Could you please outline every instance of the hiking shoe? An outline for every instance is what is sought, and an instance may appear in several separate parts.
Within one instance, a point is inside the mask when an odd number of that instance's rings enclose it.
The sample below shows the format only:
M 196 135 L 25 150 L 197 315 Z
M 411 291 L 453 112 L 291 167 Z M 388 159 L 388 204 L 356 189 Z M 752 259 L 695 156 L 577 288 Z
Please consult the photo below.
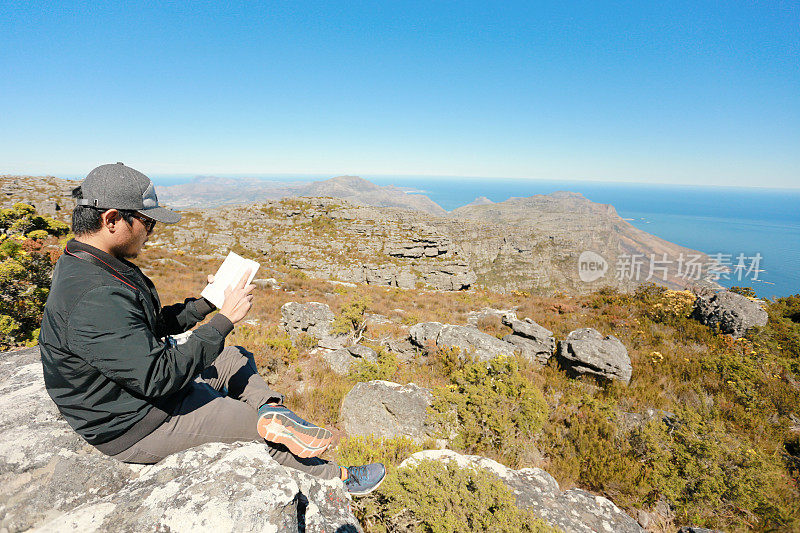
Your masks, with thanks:
M 384 479 L 386 474 L 385 466 L 380 463 L 374 463 L 361 466 L 353 466 L 347 467 L 348 477 L 344 482 L 345 487 L 352 496 L 362 496 L 367 494 L 378 488 Z
M 329 430 L 319 427 L 304 420 L 287 408 L 281 405 L 271 405 L 265 404 L 259 408 L 258 413 L 257 431 L 261 437 L 270 442 L 282 444 L 288 448 L 291 453 L 300 458 L 307 458 L 320 456 L 331 443 L 332 435 Z

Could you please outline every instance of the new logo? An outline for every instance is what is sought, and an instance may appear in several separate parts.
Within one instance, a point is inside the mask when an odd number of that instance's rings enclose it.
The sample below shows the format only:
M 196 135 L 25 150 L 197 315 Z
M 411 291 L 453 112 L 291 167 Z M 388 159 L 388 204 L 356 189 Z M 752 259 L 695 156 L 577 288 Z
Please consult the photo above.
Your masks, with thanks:
M 591 282 L 601 278 L 605 275 L 608 270 L 608 264 L 602 256 L 592 251 L 583 251 L 579 257 L 578 264 L 578 271 L 580 279 L 585 282 Z

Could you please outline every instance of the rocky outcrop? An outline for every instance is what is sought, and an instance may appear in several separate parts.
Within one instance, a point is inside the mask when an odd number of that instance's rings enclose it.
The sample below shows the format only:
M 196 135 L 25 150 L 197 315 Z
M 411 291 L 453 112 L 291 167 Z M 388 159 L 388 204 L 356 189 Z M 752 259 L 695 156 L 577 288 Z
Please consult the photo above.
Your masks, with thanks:
M 170 456 L 154 466 L 143 468 L 114 494 L 92 500 L 42 525 L 42 530 L 55 532 L 90 531 L 220 531 L 243 532 L 271 530 L 276 531 L 322 531 L 340 528 L 354 532 L 361 530 L 352 513 L 341 482 L 337 480 L 323 481 L 282 467 L 272 459 L 262 443 L 211 443 Z
M 359 361 L 365 361 L 373 363 L 377 363 L 377 353 L 371 348 L 361 345 L 357 345 L 339 349 L 323 354 L 323 358 L 328 364 L 334 372 L 340 375 L 347 375 L 350 371 L 353 365 Z
M 410 258 L 435 257 L 446 254 L 451 246 L 450 239 L 444 236 L 429 235 L 431 236 L 420 235 L 416 235 L 401 239 L 393 239 L 387 242 L 384 250 L 387 255 L 394 257 Z
M 332 263 L 328 260 L 303 257 L 292 260 L 292 267 L 302 270 L 312 276 L 324 279 L 332 279 L 350 283 L 362 283 L 410 289 L 415 288 L 419 285 L 430 288 L 449 291 L 466 290 L 473 286 L 476 280 L 475 274 L 465 262 L 456 260 L 442 261 L 431 264 L 422 263 L 403 265 L 390 263 L 378 264 L 367 262 L 356 265 L 344 265 Z
M 37 214 L 49 216 L 68 223 L 75 202 L 71 199 L 71 190 L 80 184 L 80 181 L 65 180 L 49 176 L 18 176 L 0 175 L 0 208 L 7 208 L 18 202 L 26 203 L 34 206 Z
M 435 322 L 414 324 L 409 330 L 409 337 L 412 343 L 421 348 L 429 349 L 436 346 L 447 348 L 458 348 L 463 356 L 468 356 L 475 360 L 486 361 L 502 354 L 511 355 L 517 350 L 515 346 L 482 332 L 475 327 L 446 324 Z
M 512 328 L 513 333 L 504 337 L 503 340 L 515 346 L 519 350 L 520 355 L 532 362 L 546 364 L 555 351 L 556 343 L 551 331 L 541 326 L 529 318 L 518 320 L 515 313 L 508 313 L 502 317 L 502 324 Z
M 452 462 L 463 468 L 481 469 L 494 475 L 514 492 L 517 506 L 524 508 L 530 508 L 540 517 L 551 525 L 570 533 L 577 532 L 639 533 L 644 531 L 635 520 L 622 511 L 610 500 L 579 489 L 561 491 L 555 479 L 545 471 L 537 468 L 511 469 L 493 460 L 479 456 L 459 454 L 450 450 L 426 450 L 412 455 L 401 464 L 399 468 L 411 468 L 425 460 Z
M 333 335 L 330 330 L 335 317 L 328 304 L 316 302 L 301 303 L 295 302 L 288 302 L 281 307 L 281 324 L 293 340 L 302 334 L 315 337 L 318 341 L 319 346 L 331 349 L 339 349 L 344 343 L 344 337 Z
M 208 444 L 178 453 L 153 466 L 127 465 L 105 456 L 84 442 L 61 417 L 45 391 L 38 348 L 0 353 L 0 530 L 11 533 L 36 528 L 43 531 L 346 531 L 356 532 L 362 530 L 351 511 L 349 497 L 339 480 L 323 481 L 277 464 L 261 443 Z
M 576 372 L 621 381 L 627 384 L 631 380 L 632 368 L 630 358 L 625 347 L 620 340 L 611 335 L 603 337 L 601 333 L 592 328 L 581 328 L 571 332 L 566 339 L 559 344 L 558 354 L 561 363 Z
M 467 313 L 467 324 L 478 327 L 482 321 L 500 321 L 506 314 L 513 313 L 513 309 L 504 310 L 485 307 L 476 311 L 471 311 Z
M 343 401 L 341 409 L 341 417 L 345 431 L 350 435 L 370 435 L 389 438 L 403 436 L 419 440 L 433 435 L 433 429 L 426 423 L 427 409 L 432 401 L 431 391 L 412 383 L 406 385 L 378 380 L 359 383 L 348 392 Z
M 760 303 L 742 295 L 728 291 L 721 291 L 713 294 L 709 291 L 698 294 L 693 315 L 696 319 L 709 326 L 718 330 L 722 333 L 731 335 L 736 338 L 742 337 L 751 327 L 767 325 L 768 315 Z

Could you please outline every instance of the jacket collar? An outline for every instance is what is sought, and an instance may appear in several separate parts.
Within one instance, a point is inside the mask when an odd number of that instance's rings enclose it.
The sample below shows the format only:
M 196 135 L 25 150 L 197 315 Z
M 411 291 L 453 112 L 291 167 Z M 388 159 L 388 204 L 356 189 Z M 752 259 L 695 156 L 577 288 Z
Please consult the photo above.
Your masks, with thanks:
M 83 251 L 93 254 L 108 264 L 116 270 L 122 273 L 128 273 L 136 270 L 136 266 L 124 259 L 119 259 L 105 252 L 85 243 L 83 243 L 74 239 L 72 239 L 67 242 L 66 248 L 68 252 Z

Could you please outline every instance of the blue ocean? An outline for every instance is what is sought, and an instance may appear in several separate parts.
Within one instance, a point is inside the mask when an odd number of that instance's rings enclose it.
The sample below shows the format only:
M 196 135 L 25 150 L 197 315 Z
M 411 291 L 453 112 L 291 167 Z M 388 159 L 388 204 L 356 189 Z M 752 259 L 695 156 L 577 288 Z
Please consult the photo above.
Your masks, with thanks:
M 620 216 L 638 228 L 669 241 L 726 260 L 734 268 L 740 255 L 744 259 L 746 268 L 717 281 L 724 286 L 751 286 L 760 297 L 772 298 L 800 293 L 800 189 L 745 188 L 639 184 L 616 182 L 565 181 L 471 178 L 361 175 L 379 185 L 394 185 L 413 194 L 424 194 L 447 210 L 453 210 L 483 196 L 495 202 L 501 202 L 511 197 L 524 197 L 561 191 L 579 192 L 593 202 L 613 205 Z M 331 176 L 266 175 L 262 177 L 277 180 L 310 180 L 326 179 Z M 165 176 L 153 179 L 157 185 L 170 185 L 190 181 L 188 176 Z

